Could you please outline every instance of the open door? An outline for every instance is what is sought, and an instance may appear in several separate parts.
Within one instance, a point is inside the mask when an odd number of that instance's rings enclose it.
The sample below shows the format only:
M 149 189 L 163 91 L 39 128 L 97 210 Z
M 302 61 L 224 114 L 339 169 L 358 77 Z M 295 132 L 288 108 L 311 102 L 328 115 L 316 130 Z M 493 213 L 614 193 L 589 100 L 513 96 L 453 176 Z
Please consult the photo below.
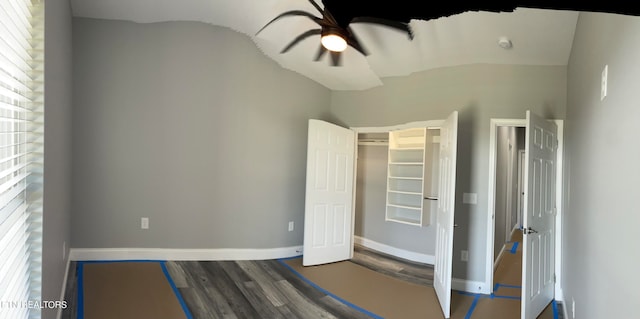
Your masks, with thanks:
M 458 114 L 456 110 L 446 119 L 440 129 L 440 153 L 439 176 L 439 194 L 436 224 L 436 251 L 434 273 L 434 287 L 445 318 L 450 318 L 453 247 L 455 195 L 456 167 L 457 145 Z
M 523 254 L 521 319 L 535 319 L 554 298 L 555 258 L 555 228 L 556 202 L 555 198 L 556 190 L 556 151 L 558 146 L 557 133 L 557 126 L 552 122 L 543 119 L 527 110 L 526 117 L 525 170 L 525 200 L 523 219 Z
M 341 261 L 351 258 L 353 250 L 352 238 L 353 224 L 352 208 L 353 202 L 353 192 L 355 145 L 355 133 L 351 130 L 324 121 L 309 119 L 308 138 L 305 208 L 303 266 L 308 266 Z

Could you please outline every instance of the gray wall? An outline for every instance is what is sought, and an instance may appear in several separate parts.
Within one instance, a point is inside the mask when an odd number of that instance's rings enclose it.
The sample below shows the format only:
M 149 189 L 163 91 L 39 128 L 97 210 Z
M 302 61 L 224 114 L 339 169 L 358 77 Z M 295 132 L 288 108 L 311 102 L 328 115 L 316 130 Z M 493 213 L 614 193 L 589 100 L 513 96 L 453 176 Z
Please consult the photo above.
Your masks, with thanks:
M 43 212 L 42 295 L 43 300 L 59 300 L 63 283 L 66 261 L 63 257 L 63 244 L 66 256 L 70 245 L 71 156 L 72 63 L 72 22 L 70 5 L 68 0 L 47 0 L 45 7 L 45 97 L 44 178 Z M 57 310 L 49 309 L 42 312 L 42 318 L 55 318 Z
M 385 78 L 383 86 L 363 91 L 332 91 L 331 113 L 336 122 L 349 126 L 382 126 L 422 120 L 445 119 L 454 109 L 460 112 L 456 198 L 456 222 L 459 226 L 455 230 L 453 274 L 455 278 L 484 281 L 487 250 L 487 203 L 489 132 L 489 118 L 524 118 L 527 108 L 547 118 L 564 118 L 566 103 L 566 66 L 516 66 L 479 64 L 444 68 L 416 73 L 406 77 Z M 462 195 L 466 192 L 478 193 L 478 205 L 462 204 Z M 460 262 L 460 253 L 462 249 L 469 250 L 469 263 Z M 418 242 L 425 239 L 415 238 Z
M 72 243 L 74 247 L 245 248 L 271 248 L 301 245 L 302 239 L 306 162 L 307 122 L 309 118 L 327 118 L 330 101 L 330 92 L 315 82 L 282 68 L 262 54 L 248 37 L 229 29 L 196 22 L 175 22 L 148 24 L 76 18 L 73 22 L 74 86 L 73 116 L 73 163 Z M 150 217 L 150 230 L 140 230 L 140 217 Z M 288 221 L 295 221 L 295 231 L 287 232 Z
M 566 188 L 567 198 L 563 234 L 563 253 L 562 286 L 571 319 L 571 302 L 575 299 L 576 309 L 576 318 L 628 318 L 637 317 L 637 306 L 635 301 L 640 300 L 638 266 L 640 259 L 638 245 L 640 241 L 638 205 L 640 172 L 640 147 L 638 141 L 638 129 L 640 125 L 640 91 L 637 86 L 640 81 L 640 18 L 627 16 L 607 14 L 581 13 L 579 18 L 568 69 L 568 99 L 566 129 Z M 601 71 L 608 64 L 608 96 L 600 102 L 600 83 Z

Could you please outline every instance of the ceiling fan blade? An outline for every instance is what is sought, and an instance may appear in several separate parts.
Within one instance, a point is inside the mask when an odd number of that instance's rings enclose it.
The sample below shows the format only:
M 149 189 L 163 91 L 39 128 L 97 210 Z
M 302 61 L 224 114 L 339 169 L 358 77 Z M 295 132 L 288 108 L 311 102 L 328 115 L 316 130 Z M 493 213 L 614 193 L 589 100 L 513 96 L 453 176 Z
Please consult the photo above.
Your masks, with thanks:
M 338 52 L 330 51 L 331 56 L 332 66 L 336 67 L 337 66 L 341 66 L 341 52 Z
M 291 10 L 293 11 L 288 11 L 281 14 L 277 16 L 266 24 L 258 31 L 257 30 L 256 35 L 260 33 L 262 31 L 268 26 L 277 20 L 284 17 L 291 16 L 302 16 L 307 17 L 317 24 L 321 25 L 321 21 L 324 19 L 319 18 L 312 14 L 308 12 L 300 10 Z
M 314 59 L 314 61 L 319 61 L 324 55 L 328 50 L 322 45 L 320 45 L 318 50 Z
M 350 27 L 347 28 L 349 35 L 347 38 L 347 44 L 349 45 L 359 52 L 365 56 L 369 55 L 368 51 L 364 48 L 355 34 Z
M 414 37 L 413 33 L 408 24 L 406 23 L 390 20 L 380 18 L 370 17 L 356 17 L 351 20 L 351 23 L 369 23 L 382 25 L 393 28 L 401 30 L 407 33 L 411 41 Z
M 321 29 L 312 29 L 303 33 L 297 37 L 284 48 L 280 53 L 285 53 L 295 45 L 299 42 L 311 36 L 316 35 L 320 35 L 321 33 Z
M 340 26 L 335 18 L 325 6 L 325 10 L 323 12 L 323 17 L 333 25 L 336 26 Z
M 323 9 L 313 0 L 309 0 L 310 3 L 321 13 L 323 13 Z

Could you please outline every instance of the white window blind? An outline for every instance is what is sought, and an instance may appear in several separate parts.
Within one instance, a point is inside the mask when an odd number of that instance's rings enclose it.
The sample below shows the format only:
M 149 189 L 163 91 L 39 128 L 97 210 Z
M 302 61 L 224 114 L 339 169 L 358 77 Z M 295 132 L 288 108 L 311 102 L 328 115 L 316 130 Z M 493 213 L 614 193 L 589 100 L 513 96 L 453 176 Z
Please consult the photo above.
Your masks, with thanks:
M 41 301 L 42 214 L 43 123 L 44 119 L 44 2 L 39 0 L 0 0 L 0 318 L 39 318 L 41 310 L 36 302 Z

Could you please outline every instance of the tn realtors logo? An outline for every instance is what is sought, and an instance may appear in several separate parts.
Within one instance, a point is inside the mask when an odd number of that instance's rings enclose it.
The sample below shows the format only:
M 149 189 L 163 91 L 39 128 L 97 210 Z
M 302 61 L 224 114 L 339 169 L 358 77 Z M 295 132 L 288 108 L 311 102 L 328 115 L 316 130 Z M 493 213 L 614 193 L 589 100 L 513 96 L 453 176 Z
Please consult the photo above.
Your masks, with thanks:
M 25 309 L 25 308 L 32 309 L 56 309 L 60 308 L 65 309 L 67 308 L 67 304 L 66 300 L 62 301 L 56 300 L 57 301 L 39 300 L 23 300 L 21 301 L 0 301 L 0 309 L 18 308 Z

